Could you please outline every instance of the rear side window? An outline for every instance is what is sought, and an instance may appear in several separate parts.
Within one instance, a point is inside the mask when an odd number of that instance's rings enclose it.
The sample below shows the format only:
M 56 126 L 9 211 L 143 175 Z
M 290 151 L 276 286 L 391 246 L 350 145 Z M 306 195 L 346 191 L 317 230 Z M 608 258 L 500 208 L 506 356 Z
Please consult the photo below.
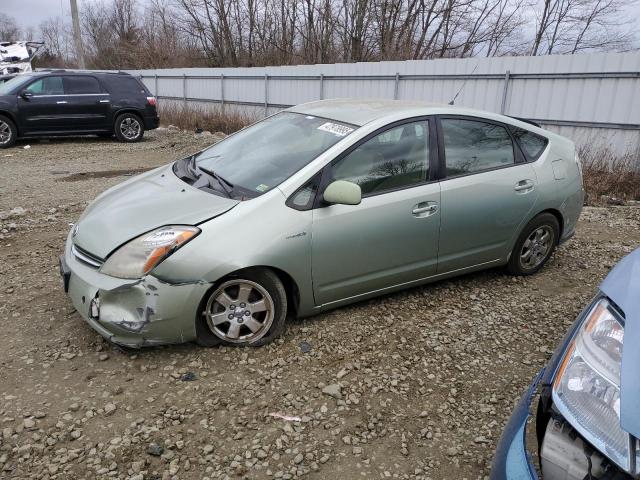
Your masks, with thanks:
M 62 77 L 58 76 L 48 76 L 40 79 L 30 84 L 25 90 L 35 95 L 63 95 L 64 91 Z
M 519 128 L 514 128 L 512 132 L 518 143 L 529 159 L 533 161 L 538 159 L 545 149 L 548 143 L 548 139 L 527 130 Z
M 109 78 L 108 79 L 108 87 L 111 93 L 118 94 L 142 94 L 146 96 L 147 92 L 144 86 L 135 78 L 128 76 L 114 76 Z
M 445 118 L 441 120 L 444 138 L 446 175 L 448 177 L 463 175 L 515 164 L 515 159 L 513 145 L 511 138 L 505 127 L 496 124 L 473 120 Z
M 65 94 L 73 95 L 74 94 L 97 94 L 101 93 L 101 88 L 96 78 L 89 76 L 68 76 L 64 78 L 64 86 Z

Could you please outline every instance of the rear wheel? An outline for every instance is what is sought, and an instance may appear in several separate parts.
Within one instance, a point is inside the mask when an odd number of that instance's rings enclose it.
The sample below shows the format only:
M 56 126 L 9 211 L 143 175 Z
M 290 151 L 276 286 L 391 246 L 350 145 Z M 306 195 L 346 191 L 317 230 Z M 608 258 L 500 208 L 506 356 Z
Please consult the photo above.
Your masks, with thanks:
M 271 342 L 281 334 L 284 328 L 287 311 L 287 297 L 283 284 L 275 273 L 266 269 L 256 270 L 250 269 L 226 277 L 209 292 L 196 325 L 197 341 L 201 346 L 213 346 L 221 343 L 236 346 L 260 346 Z
M 0 148 L 7 148 L 13 145 L 17 138 L 17 129 L 14 123 L 6 116 L 0 115 Z
M 507 269 L 510 274 L 521 276 L 530 275 L 540 270 L 549 259 L 558 243 L 560 229 L 558 220 L 553 214 L 547 213 L 542 213 L 531 220 L 525 227 L 517 240 L 507 265 Z
M 128 143 L 140 141 L 144 134 L 144 126 L 141 118 L 135 114 L 131 113 L 125 113 L 118 116 L 115 122 L 114 129 L 115 134 L 118 140 L 122 142 L 128 142 Z

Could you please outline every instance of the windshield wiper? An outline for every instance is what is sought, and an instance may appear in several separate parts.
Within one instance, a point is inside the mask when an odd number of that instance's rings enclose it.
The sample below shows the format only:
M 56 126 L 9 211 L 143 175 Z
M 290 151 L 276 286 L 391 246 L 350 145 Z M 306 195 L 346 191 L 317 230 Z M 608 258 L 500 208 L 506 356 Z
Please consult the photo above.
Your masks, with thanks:
M 201 166 L 196 167 L 208 175 L 213 177 L 221 186 L 229 198 L 232 198 L 231 193 L 234 186 L 233 184 L 226 180 L 214 171 Z

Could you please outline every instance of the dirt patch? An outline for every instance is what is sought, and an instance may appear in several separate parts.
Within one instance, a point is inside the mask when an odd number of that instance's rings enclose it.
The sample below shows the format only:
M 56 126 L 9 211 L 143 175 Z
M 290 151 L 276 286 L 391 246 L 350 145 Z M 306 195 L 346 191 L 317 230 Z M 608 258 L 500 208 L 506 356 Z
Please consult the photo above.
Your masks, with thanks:
M 27 151 L 19 147 L 0 152 L 0 322 L 3 334 L 0 362 L 0 478 L 87 479 L 311 478 L 477 479 L 488 474 L 497 440 L 516 402 L 613 264 L 640 244 L 640 207 L 585 208 L 576 237 L 561 247 L 539 275 L 516 279 L 492 270 L 401 292 L 291 323 L 282 339 L 267 347 L 254 349 L 204 348 L 188 345 L 123 352 L 108 345 L 79 318 L 63 291 L 56 264 L 70 226 L 98 193 L 124 180 L 120 174 L 147 170 L 200 150 L 213 140 L 190 134 L 153 131 L 140 144 L 126 145 L 110 140 L 88 139 L 36 142 Z M 88 172 L 80 181 L 57 181 L 73 172 Z M 299 421 L 286 421 L 270 413 L 299 417 Z

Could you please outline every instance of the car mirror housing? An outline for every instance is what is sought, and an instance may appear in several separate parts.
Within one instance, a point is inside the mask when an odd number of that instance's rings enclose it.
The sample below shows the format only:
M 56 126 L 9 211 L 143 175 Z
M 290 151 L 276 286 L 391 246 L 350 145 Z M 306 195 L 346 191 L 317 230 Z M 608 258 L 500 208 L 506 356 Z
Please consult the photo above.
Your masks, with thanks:
M 20 97 L 21 97 L 24 99 L 28 99 L 32 97 L 33 97 L 33 93 L 27 91 L 23 91 L 20 93 Z
M 357 205 L 361 203 L 362 195 L 360 186 L 352 182 L 342 180 L 338 180 L 329 184 L 323 193 L 323 197 L 326 202 L 332 204 Z

